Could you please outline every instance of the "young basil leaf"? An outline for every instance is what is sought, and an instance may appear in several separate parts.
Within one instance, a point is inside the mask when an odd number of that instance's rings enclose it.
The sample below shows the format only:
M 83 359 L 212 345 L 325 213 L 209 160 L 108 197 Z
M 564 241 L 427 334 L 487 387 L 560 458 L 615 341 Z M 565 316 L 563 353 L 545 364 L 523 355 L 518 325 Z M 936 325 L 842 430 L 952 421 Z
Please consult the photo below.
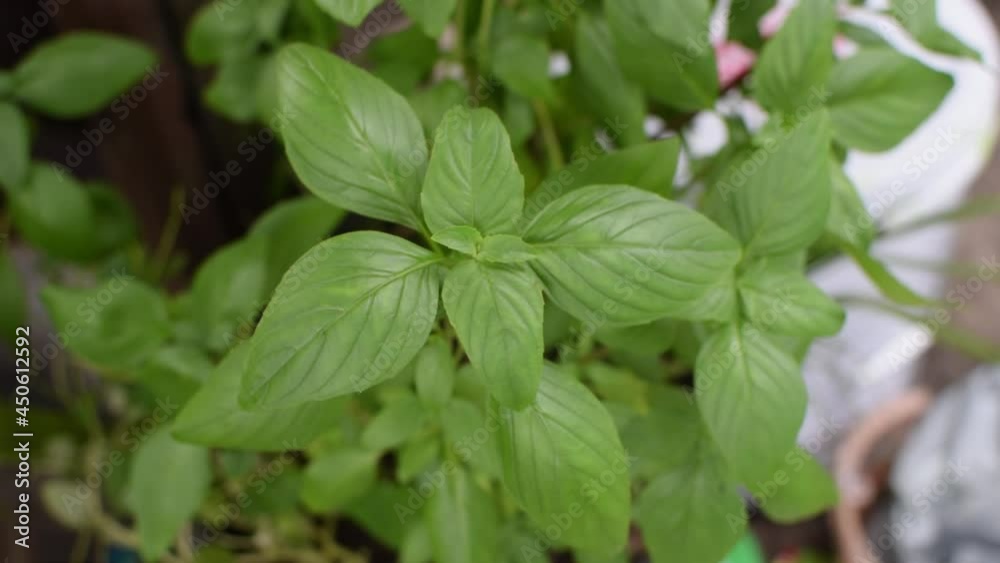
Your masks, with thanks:
M 477 258 L 483 261 L 497 263 L 517 263 L 529 261 L 535 258 L 535 253 L 532 247 L 523 241 L 519 236 L 502 234 L 487 236 L 482 243 Z
M 65 288 L 51 285 L 42 290 L 41 298 L 58 332 L 66 334 L 68 348 L 82 359 L 97 366 L 127 373 L 147 360 L 171 334 L 165 299 L 162 294 L 126 274 L 118 274 L 104 285 L 87 289 Z
M 519 34 L 503 36 L 496 46 L 493 56 L 493 71 L 502 83 L 519 95 L 526 98 L 550 102 L 555 99 L 555 91 L 548 75 L 549 65 L 549 56 L 548 47 L 544 41 L 538 37 Z
M 257 313 L 261 309 L 270 289 L 267 285 L 268 281 L 267 258 L 268 240 L 261 238 L 249 237 L 226 246 L 209 257 L 197 270 L 191 285 L 192 313 L 202 332 L 205 346 L 214 351 L 224 351 L 239 339 L 247 336 Z
M 89 199 L 83 187 L 72 178 L 59 172 L 51 166 L 36 163 L 29 169 L 27 183 L 8 191 L 11 218 L 14 225 L 23 238 L 47 254 L 57 258 L 76 260 L 92 259 L 97 254 L 92 236 L 96 223 Z
M 838 497 L 837 485 L 827 471 L 808 453 L 800 448 L 796 448 L 787 454 L 782 465 L 774 471 L 772 479 L 765 484 L 758 483 L 748 487 L 754 498 L 771 519 L 784 524 L 791 524 L 816 515 L 836 504 Z
M 845 320 L 845 313 L 842 307 L 800 273 L 762 262 L 751 266 L 738 279 L 739 294 L 745 316 L 754 325 L 769 332 L 788 335 L 829 336 L 838 333 Z
M 423 350 L 417 355 L 415 369 L 415 384 L 419 398 L 429 407 L 442 407 L 448 403 L 452 395 L 456 368 L 448 342 L 439 337 L 431 336 Z
M 828 101 L 835 139 L 847 146 L 867 152 L 879 152 L 891 149 L 907 137 L 938 108 L 954 83 L 952 76 L 936 71 L 889 47 L 864 49 L 834 66 L 827 84 L 830 94 Z
M 352 27 L 358 27 L 373 9 L 380 4 L 380 0 L 314 0 L 317 5 L 332 17 L 347 24 Z
M 332 428 L 343 415 L 343 399 L 339 398 L 307 403 L 295 407 L 270 411 L 247 411 L 240 407 L 238 399 L 244 368 L 250 349 L 249 343 L 242 343 L 230 351 L 218 366 L 213 369 L 202 387 L 188 402 L 178 415 L 172 429 L 173 436 L 181 441 L 236 450 L 273 451 L 300 449 L 318 436 Z
M 344 508 L 350 503 L 365 495 L 375 485 L 379 453 L 355 448 L 349 448 L 332 451 L 312 460 L 306 468 L 300 496 L 301 501 L 310 511 L 321 514 Z
M 719 561 L 743 535 L 747 521 L 746 510 L 734 484 L 729 479 L 725 461 L 712 439 L 693 401 L 681 391 L 657 386 L 650 394 L 651 407 L 647 415 L 634 419 L 622 434 L 631 454 L 635 456 L 643 475 L 648 475 L 652 482 L 638 498 L 638 521 L 654 561 L 685 563 L 696 561 Z
M 625 77 L 617 59 L 611 34 L 606 23 L 601 19 L 582 13 L 576 23 L 574 49 L 575 54 L 574 63 L 578 70 L 584 96 L 591 101 L 597 112 L 603 119 L 623 122 L 622 142 L 627 145 L 645 142 L 644 124 L 646 109 L 642 91 Z M 604 183 L 603 180 L 588 183 Z M 612 181 L 623 181 L 620 177 Z
M 649 385 L 630 371 L 619 367 L 598 363 L 589 363 L 584 368 L 587 379 L 591 382 L 596 393 L 600 398 L 608 403 L 628 406 L 634 413 L 646 413 L 649 407 L 647 399 L 649 392 Z
M 409 482 L 433 465 L 439 463 L 441 459 L 440 442 L 439 437 L 433 433 L 422 433 L 424 434 L 413 437 L 400 447 L 397 454 L 396 479 L 401 482 Z
M 490 414 L 501 421 L 498 436 L 504 483 L 509 491 L 538 526 L 558 525 L 562 530 L 559 541 L 574 548 L 610 554 L 622 548 L 626 542 L 630 516 L 629 461 L 619 439 L 615 426 L 608 412 L 583 384 L 552 366 L 546 365 L 534 406 L 519 412 L 510 411 L 493 401 Z
M 695 110 L 712 108 L 718 95 L 719 85 L 714 51 L 708 33 L 711 9 L 709 0 L 623 0 L 605 3 L 606 16 L 614 38 L 620 62 L 626 74 L 642 87 L 650 97 L 679 110 Z
M 817 108 L 809 106 L 811 100 L 818 104 L 817 93 L 823 95 L 822 90 L 834 62 L 833 43 L 837 20 L 834 0 L 814 0 L 796 5 L 778 32 L 764 47 L 754 73 L 754 90 L 758 101 L 767 109 L 780 111 L 792 115 L 799 111 L 811 111 Z
M 408 16 L 418 23 L 427 35 L 435 38 L 439 37 L 450 20 L 458 0 L 398 0 Z
M 30 129 L 26 117 L 19 107 L 11 103 L 0 102 L 0 129 L 5 133 L 0 140 L 0 185 L 11 190 L 26 183 L 30 161 Z
M 426 142 L 420 124 L 406 100 L 380 80 L 333 54 L 312 46 L 297 44 L 282 48 L 278 56 L 280 105 L 286 120 L 281 127 L 288 158 L 299 179 L 317 196 L 347 210 L 384 220 L 397 222 L 417 229 L 421 227 L 419 211 L 420 186 L 427 160 Z
M 139 448 L 129 471 L 128 504 L 135 515 L 141 553 L 144 559 L 152 561 L 159 559 L 173 542 L 182 525 L 195 515 L 203 500 L 209 492 L 212 479 L 211 463 L 208 450 L 204 448 L 175 442 L 166 430 L 159 430 L 146 440 Z
M 534 133 L 536 129 L 536 122 L 535 113 L 529 100 L 512 92 L 507 92 L 503 99 L 502 118 L 506 129 L 511 139 L 512 146 L 518 147 L 526 142 Z M 521 166 L 522 173 L 526 171 L 526 167 Z
M 681 318 L 698 318 L 706 311 L 697 303 L 713 286 L 731 273 L 741 254 L 736 241 L 705 217 L 682 205 L 628 186 L 592 186 L 569 193 L 547 206 L 525 229 L 524 239 L 535 247 L 537 258 L 529 263 L 544 283 L 548 293 L 557 305 L 579 319 L 597 318 L 599 323 L 639 324 L 671 316 Z
M 507 407 L 519 409 L 529 405 L 534 399 L 542 369 L 543 342 L 542 327 L 544 305 L 541 286 L 531 271 L 523 267 L 488 264 L 470 260 L 460 264 L 450 271 L 445 280 L 443 294 L 444 307 L 473 366 L 484 375 L 486 384 L 493 396 Z
M 246 57 L 255 51 L 260 41 L 256 27 L 256 2 L 245 2 L 241 5 L 231 5 L 225 0 L 215 0 L 201 6 L 192 18 L 185 40 L 185 51 L 189 59 L 196 65 L 216 64 L 224 61 Z
M 415 397 L 411 395 L 406 395 L 389 403 L 383 407 L 364 430 L 361 436 L 362 445 L 370 450 L 377 451 L 394 448 L 404 443 L 409 438 L 421 430 L 426 417 L 427 412 L 423 404 Z
M 892 0 L 891 13 L 913 36 L 918 42 L 930 50 L 950 55 L 969 58 L 979 61 L 983 60 L 981 54 L 964 43 L 954 35 L 938 24 L 937 7 L 937 0 L 924 0 L 917 2 L 902 0 Z
M 483 239 L 482 235 L 476 228 L 465 225 L 448 227 L 439 231 L 433 235 L 432 240 L 441 244 L 448 248 L 470 256 L 476 256 Z
M 438 258 L 428 251 L 404 240 L 384 233 L 362 231 L 339 236 L 320 243 L 301 257 L 283 277 L 256 330 L 241 393 L 241 403 L 275 407 L 293 405 L 361 391 L 396 375 L 422 348 L 436 319 L 439 288 Z
M 831 200 L 831 183 L 828 166 L 830 139 L 829 117 L 821 110 L 801 121 L 788 131 L 781 130 L 777 135 L 763 138 L 760 147 L 752 153 L 735 160 L 713 187 L 706 205 L 723 226 L 743 241 L 748 256 L 762 256 L 789 253 L 809 247 L 823 232 Z
M 510 140 L 499 118 L 491 110 L 456 107 L 446 113 L 435 134 L 434 146 L 424 181 L 421 201 L 427 225 L 434 234 L 450 227 L 467 225 L 474 227 L 484 235 L 516 232 L 516 222 L 522 214 L 524 191 L 524 180 L 517 168 L 511 148 Z
M 777 0 L 743 0 L 730 5 L 729 30 L 729 38 L 752 49 L 759 49 L 763 44 L 763 39 L 760 34 L 759 28 L 761 19 L 775 6 Z
M 731 324 L 720 329 L 705 342 L 696 360 L 695 379 L 697 403 L 708 428 L 737 478 L 744 483 L 770 479 L 773 469 L 795 445 L 796 437 L 804 417 L 807 398 L 805 386 L 797 363 L 782 350 L 769 336 L 750 324 Z
M 230 58 L 221 62 L 213 80 L 205 89 L 203 94 L 206 104 L 214 111 L 236 122 L 245 123 L 253 121 L 258 115 L 259 104 L 256 94 L 257 86 L 268 59 L 255 53 L 242 58 Z
M 427 517 L 435 563 L 492 563 L 496 560 L 498 519 L 494 500 L 487 491 L 483 490 L 463 468 L 453 462 L 448 461 L 440 468 L 444 482 L 429 500 Z
M 156 59 L 152 50 L 137 42 L 103 33 L 88 31 L 68 34 L 46 42 L 33 50 L 19 63 L 14 72 L 15 96 L 30 107 L 54 117 L 67 119 L 78 118 L 102 109 L 124 90 L 139 80 Z
M 636 187 L 666 197 L 673 196 L 673 182 L 681 146 L 677 137 L 643 144 L 599 156 L 593 160 L 585 159 L 576 160 L 563 169 L 551 173 L 529 197 L 525 206 L 525 217 L 531 219 L 546 205 L 562 195 L 586 186 L 605 184 L 621 184 Z

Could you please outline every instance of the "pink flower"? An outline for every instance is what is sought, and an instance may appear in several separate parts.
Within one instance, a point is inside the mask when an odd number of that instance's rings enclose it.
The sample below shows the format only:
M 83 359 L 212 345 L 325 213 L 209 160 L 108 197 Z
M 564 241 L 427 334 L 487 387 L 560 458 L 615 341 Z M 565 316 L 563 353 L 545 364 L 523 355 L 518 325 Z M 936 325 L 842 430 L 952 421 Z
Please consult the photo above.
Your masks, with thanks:
M 735 42 L 725 41 L 714 46 L 716 56 L 718 77 L 721 89 L 725 89 L 738 81 L 750 71 L 756 59 L 756 54 L 741 44 Z

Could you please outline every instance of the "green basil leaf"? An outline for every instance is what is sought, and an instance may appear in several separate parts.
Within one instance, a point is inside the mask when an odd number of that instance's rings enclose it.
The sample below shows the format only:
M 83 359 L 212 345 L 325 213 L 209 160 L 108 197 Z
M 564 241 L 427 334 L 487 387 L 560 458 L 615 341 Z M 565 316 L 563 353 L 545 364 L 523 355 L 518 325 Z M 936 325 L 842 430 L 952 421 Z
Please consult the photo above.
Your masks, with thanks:
M 964 43 L 954 35 L 941 27 L 938 21 L 936 0 L 924 0 L 917 2 L 906 0 L 892 0 L 891 13 L 913 36 L 918 42 L 930 50 L 950 55 L 982 61 L 982 55 Z
M 536 255 L 532 247 L 523 241 L 519 236 L 499 234 L 485 237 L 476 258 L 483 261 L 497 263 L 520 263 L 534 259 Z
M 548 293 L 558 306 L 578 318 L 599 323 L 641 324 L 665 317 L 698 318 L 704 311 L 698 302 L 717 283 L 731 273 L 741 254 L 736 241 L 702 215 L 682 205 L 628 186 L 592 186 L 569 193 L 544 208 L 525 229 L 524 239 L 534 246 L 538 257 L 529 263 L 544 283 Z
M 521 34 L 503 36 L 496 46 L 492 57 L 493 63 L 493 71 L 502 83 L 520 96 L 549 102 L 555 99 L 555 91 L 548 75 L 549 65 L 548 45 L 540 38 Z
M 709 40 L 709 21 L 711 9 L 709 0 L 623 0 L 605 3 L 606 16 L 614 38 L 620 62 L 626 74 L 642 87 L 649 96 L 679 110 L 695 110 L 712 108 L 718 95 L 719 85 L 714 50 Z
M 729 38 L 750 48 L 757 50 L 763 45 L 764 41 L 760 34 L 759 28 L 761 19 L 775 6 L 777 0 L 741 0 L 730 5 L 729 32 Z
M 8 192 L 11 217 L 13 224 L 23 238 L 52 257 L 73 260 L 85 260 L 95 257 L 95 245 L 92 237 L 96 222 L 86 190 L 70 176 L 62 174 L 50 165 L 36 163 L 29 169 L 27 183 Z
M 268 240 L 267 260 L 268 280 L 266 285 L 268 294 L 277 285 L 283 275 L 305 252 L 325 238 L 344 218 L 345 212 L 315 197 L 305 196 L 280 203 L 271 208 L 255 222 L 249 233 L 249 237 L 261 237 Z
M 499 478 L 501 474 L 500 464 L 494 430 L 500 422 L 493 418 L 487 419 L 481 407 L 465 399 L 455 398 L 440 411 L 440 420 L 445 439 L 445 450 L 459 459 L 477 470 L 493 477 Z
M 831 205 L 824 231 L 835 240 L 842 240 L 862 250 L 867 250 L 875 238 L 877 231 L 874 218 L 870 216 L 855 186 L 847 176 L 842 166 L 834 159 L 830 159 L 830 170 L 832 189 Z
M 397 454 L 396 479 L 401 482 L 409 482 L 433 465 L 439 463 L 441 459 L 440 442 L 438 436 L 432 433 L 425 433 L 412 438 L 400 447 Z
M 691 397 L 676 389 L 655 387 L 650 395 L 651 408 L 648 415 L 634 419 L 624 431 L 623 439 L 644 475 L 649 475 L 652 481 L 638 499 L 638 521 L 654 561 L 667 562 L 720 561 L 741 538 L 746 527 L 747 517 L 743 502 L 734 484 L 729 479 L 726 463 L 710 435 Z
M 449 227 L 439 231 L 433 235 L 432 240 L 441 244 L 448 248 L 470 256 L 476 256 L 482 242 L 483 238 L 479 231 L 475 228 L 470 226 L 462 225 Z
M 213 368 L 212 362 L 204 352 L 194 347 L 181 345 L 167 345 L 161 347 L 136 370 L 136 379 L 157 398 L 183 405 L 197 392 L 205 377 Z
M 576 66 L 582 87 L 579 91 L 593 106 L 599 115 L 606 120 L 624 123 L 623 142 L 628 145 L 645 142 L 644 124 L 646 109 L 641 89 L 626 77 L 616 57 L 612 36 L 605 21 L 582 12 L 576 23 L 574 49 Z M 603 180 L 589 183 L 605 183 Z
M 0 185 L 12 189 L 25 183 L 27 179 L 30 160 L 30 129 L 26 117 L 19 107 L 10 103 L 0 102 L 0 130 L 5 131 L 0 143 Z
M 904 55 L 889 47 L 863 49 L 856 54 L 837 63 L 832 70 L 827 84 L 830 94 L 828 101 L 835 139 L 847 146 L 867 152 L 881 152 L 892 148 L 905 139 L 938 108 L 954 83 L 953 77 L 925 66 L 917 60 Z
M 551 366 L 546 366 L 534 406 L 519 412 L 510 411 L 493 402 L 491 412 L 501 421 L 498 437 L 504 482 L 508 490 L 538 526 L 558 525 L 562 530 L 559 541 L 574 548 L 611 554 L 622 548 L 626 542 L 630 517 L 629 462 L 621 445 L 614 423 L 606 410 L 583 384 Z
M 344 511 L 349 517 L 359 524 L 375 538 L 384 544 L 391 547 L 399 547 L 408 526 L 407 520 L 416 515 L 406 507 L 410 490 L 396 484 L 384 481 L 377 481 L 375 485 L 361 498 L 346 505 Z M 408 511 L 401 515 L 399 511 L 400 507 Z
M 79 357 L 94 365 L 127 373 L 141 364 L 157 350 L 171 333 L 165 299 L 158 291 L 143 284 L 130 275 L 120 273 L 101 286 L 86 289 L 66 288 L 50 285 L 42 290 L 41 298 L 56 328 L 67 336 L 67 347 Z
M 722 327 L 704 343 L 695 364 L 695 381 L 697 404 L 711 433 L 736 476 L 743 482 L 770 478 L 772 470 L 795 445 L 796 437 L 804 418 L 807 399 L 806 389 L 797 363 L 778 346 L 771 337 L 750 324 L 733 324 Z
M 724 463 L 718 455 L 695 454 L 690 464 L 677 467 L 663 474 L 653 481 L 638 499 L 638 521 L 653 561 L 660 563 L 680 563 L 721 561 L 743 536 L 748 518 L 743 502 L 733 485 L 726 482 Z
M 399 554 L 399 563 L 431 563 L 433 557 L 430 533 L 427 524 L 422 521 L 417 521 L 407 527 L 406 532 L 401 544 Z
M 448 342 L 439 337 L 432 336 L 418 355 L 415 361 L 415 384 L 419 398 L 428 406 L 435 407 L 441 407 L 447 404 L 451 398 L 453 390 L 456 368 Z
M 224 351 L 240 339 L 247 336 L 258 311 L 260 311 L 268 294 L 267 243 L 266 239 L 250 237 L 228 245 L 210 256 L 199 268 L 194 277 L 191 287 L 192 310 L 193 316 L 203 335 L 205 346 L 214 351 Z
M 191 398 L 177 417 L 172 430 L 174 436 L 181 441 L 236 450 L 275 451 L 301 449 L 318 436 L 334 427 L 343 415 L 343 400 L 339 398 L 307 403 L 295 407 L 270 411 L 247 411 L 239 406 L 238 397 L 245 364 L 249 355 L 250 345 L 244 342 L 236 347 L 213 369 L 201 389 Z
M 102 109 L 127 88 L 137 82 L 156 60 L 154 53 L 147 47 L 137 42 L 108 34 L 86 31 L 64 35 L 44 43 L 30 52 L 14 70 L 15 96 L 30 107 L 54 117 L 67 119 L 78 118 Z
M 450 227 L 467 225 L 475 228 L 484 235 L 516 232 L 516 222 L 522 214 L 524 191 L 524 180 L 517 168 L 511 148 L 510 140 L 498 116 L 489 110 L 457 107 L 446 113 L 435 134 L 434 146 L 425 177 L 421 200 L 427 225 L 434 234 Z
M 836 504 L 838 499 L 837 485 L 827 471 L 808 453 L 798 447 L 787 454 L 780 467 L 775 470 L 770 480 L 747 486 L 753 497 L 770 518 L 780 523 L 791 524 L 817 515 Z
M 594 335 L 597 340 L 611 348 L 637 354 L 654 355 L 659 355 L 670 349 L 676 337 L 678 326 L 678 322 L 671 319 L 661 319 L 650 323 L 641 325 L 624 327 L 616 326 L 602 326 L 598 328 Z
M 599 156 L 593 160 L 582 158 L 575 160 L 564 168 L 550 174 L 527 200 L 525 207 L 525 217 L 531 219 L 545 206 L 562 195 L 586 186 L 603 184 L 607 185 L 620 184 L 632 186 L 666 197 L 673 195 L 673 181 L 679 157 L 680 143 L 676 138 L 641 144 Z
M 330 452 L 312 460 L 305 470 L 300 499 L 309 510 L 316 513 L 327 513 L 344 507 L 363 496 L 374 486 L 377 474 L 378 453 L 355 448 L 349 448 Z
M 408 16 L 418 23 L 428 36 L 436 38 L 440 36 L 451 18 L 458 0 L 399 0 L 400 4 Z
M 814 0 L 798 4 L 792 11 L 776 35 L 764 46 L 754 72 L 754 88 L 757 100 L 767 109 L 785 112 L 792 115 L 800 111 L 812 111 L 822 104 L 823 88 L 834 62 L 833 42 L 837 21 L 834 2 L 830 0 Z
M 757 327 L 777 334 L 813 336 L 830 336 L 838 333 L 845 320 L 845 313 L 842 307 L 802 274 L 777 266 L 773 266 L 764 261 L 749 267 L 738 279 L 740 299 L 746 318 Z
M 786 254 L 809 247 L 823 232 L 831 200 L 831 184 L 828 163 L 830 141 L 829 120 L 822 110 L 793 126 L 790 131 L 782 131 L 773 137 L 765 137 L 755 151 L 735 160 L 713 187 L 706 205 L 727 229 L 743 241 L 748 255 L 754 256 Z
M 127 499 L 131 509 L 135 515 L 141 555 L 147 560 L 159 560 L 173 542 L 183 524 L 195 515 L 203 500 L 209 492 L 212 479 L 210 456 L 207 449 L 174 441 L 166 430 L 159 430 L 138 448 L 130 469 Z
M 256 26 L 256 2 L 245 2 L 241 5 L 231 5 L 225 0 L 215 0 L 201 6 L 191 19 L 185 40 L 185 52 L 194 65 L 205 65 L 219 63 L 225 60 L 242 58 L 254 53 L 259 42 Z
M 214 78 L 207 86 L 203 93 L 206 104 L 214 111 L 236 122 L 245 123 L 253 121 L 258 115 L 259 106 L 256 91 L 259 80 L 267 62 L 267 58 L 253 54 L 240 59 L 230 58 L 222 61 Z
M 324 11 L 332 17 L 347 24 L 352 27 L 358 27 L 372 10 L 381 3 L 380 0 L 315 0 L 316 4 Z
M 599 363 L 590 363 L 583 368 L 587 378 L 592 384 L 596 394 L 604 401 L 628 406 L 633 412 L 643 413 L 648 411 L 648 403 L 649 385 L 630 371 L 626 369 Z
M 462 467 L 448 460 L 440 469 L 444 482 L 428 501 L 427 520 L 431 539 L 432 551 L 435 563 L 491 563 L 496 561 L 498 520 L 495 507 L 495 501 L 489 493 L 480 487 Z
M 396 222 L 419 229 L 421 225 L 419 210 L 420 185 L 427 159 L 426 141 L 420 124 L 406 100 L 377 78 L 331 53 L 315 47 L 298 44 L 283 48 L 278 56 L 280 105 L 286 119 L 282 127 L 288 158 L 299 179 L 317 196 L 344 209 L 379 219 Z
M 422 348 L 436 319 L 439 288 L 438 258 L 426 250 L 404 240 L 384 233 L 362 231 L 334 237 L 312 248 L 286 272 L 263 316 L 254 335 L 240 402 L 271 407 L 288 406 L 361 391 L 396 375 Z
M 394 448 L 406 442 L 411 436 L 420 431 L 427 414 L 424 405 L 415 397 L 411 395 L 406 395 L 388 404 L 375 416 L 364 430 L 361 436 L 362 445 L 370 450 L 377 451 Z
M 487 264 L 470 260 L 462 263 L 451 270 L 445 280 L 443 294 L 444 307 L 473 367 L 484 375 L 487 388 L 504 406 L 519 409 L 531 404 L 535 396 L 542 370 L 543 341 L 542 328 L 544 303 L 540 284 L 531 271 L 524 267 Z

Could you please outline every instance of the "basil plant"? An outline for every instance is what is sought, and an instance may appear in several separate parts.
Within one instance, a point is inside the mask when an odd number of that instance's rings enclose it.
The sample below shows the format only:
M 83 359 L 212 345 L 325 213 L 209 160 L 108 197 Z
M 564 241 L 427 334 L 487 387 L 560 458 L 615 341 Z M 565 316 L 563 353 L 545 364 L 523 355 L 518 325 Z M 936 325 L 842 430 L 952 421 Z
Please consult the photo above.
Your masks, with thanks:
M 229 120 L 275 135 L 276 189 L 263 190 L 272 205 L 235 240 L 194 265 L 172 243 L 191 209 L 190 197 L 171 208 L 161 245 L 147 252 L 135 239 L 135 218 L 114 190 L 28 159 L 31 111 L 67 119 L 102 110 L 153 63 L 145 47 L 94 34 L 36 47 L 14 71 L 0 73 L 0 117 L 8 133 L 0 173 L 15 239 L 46 257 L 49 281 L 40 296 L 57 338 L 35 340 L 35 367 L 51 375 L 61 405 L 46 432 L 63 456 L 40 495 L 56 517 L 84 537 L 133 550 L 146 561 L 388 561 L 452 563 L 542 562 L 561 552 L 581 562 L 717 563 L 745 536 L 752 516 L 788 524 L 820 514 L 837 501 L 836 487 L 811 449 L 796 444 L 808 401 L 801 363 L 814 340 L 839 333 L 844 307 L 809 281 L 809 267 L 842 253 L 857 261 L 892 306 L 928 305 L 868 252 L 881 231 L 842 167 L 850 151 L 881 152 L 898 145 L 935 111 L 952 87 L 952 78 L 901 52 L 849 14 L 870 9 L 826 0 L 803 0 L 788 12 L 773 0 L 745 0 L 718 8 L 708 0 L 525 1 L 419 0 L 214 0 L 193 15 L 181 52 L 213 74 L 198 100 Z M 935 1 L 897 2 L 874 18 L 894 19 L 925 48 L 953 57 L 979 56 L 937 24 Z M 5 327 L 24 324 L 23 285 L 7 253 L 2 268 Z M 690 148 L 697 118 L 721 123 L 726 141 L 708 155 Z M 101 63 L 118 72 L 97 82 L 91 65 Z

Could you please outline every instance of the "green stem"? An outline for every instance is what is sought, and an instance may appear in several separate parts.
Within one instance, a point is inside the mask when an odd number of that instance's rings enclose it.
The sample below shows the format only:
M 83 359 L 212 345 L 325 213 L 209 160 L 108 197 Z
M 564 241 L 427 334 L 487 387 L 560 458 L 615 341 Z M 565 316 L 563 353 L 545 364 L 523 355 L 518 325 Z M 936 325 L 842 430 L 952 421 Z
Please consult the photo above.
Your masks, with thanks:
M 542 132 L 545 147 L 551 170 L 558 170 L 564 167 L 565 163 L 555 126 L 548 108 L 545 103 L 539 100 L 533 100 L 533 104 Z
M 171 193 L 169 213 L 156 249 L 150 273 L 152 281 L 160 282 L 167 271 L 170 257 L 174 249 L 180 228 L 181 217 L 181 208 L 184 203 L 186 195 L 182 187 L 176 186 Z
M 480 20 L 477 37 L 477 55 L 481 66 L 488 68 L 487 59 L 489 52 L 489 44 L 493 15 L 495 7 L 495 0 L 483 0 L 481 8 Z

